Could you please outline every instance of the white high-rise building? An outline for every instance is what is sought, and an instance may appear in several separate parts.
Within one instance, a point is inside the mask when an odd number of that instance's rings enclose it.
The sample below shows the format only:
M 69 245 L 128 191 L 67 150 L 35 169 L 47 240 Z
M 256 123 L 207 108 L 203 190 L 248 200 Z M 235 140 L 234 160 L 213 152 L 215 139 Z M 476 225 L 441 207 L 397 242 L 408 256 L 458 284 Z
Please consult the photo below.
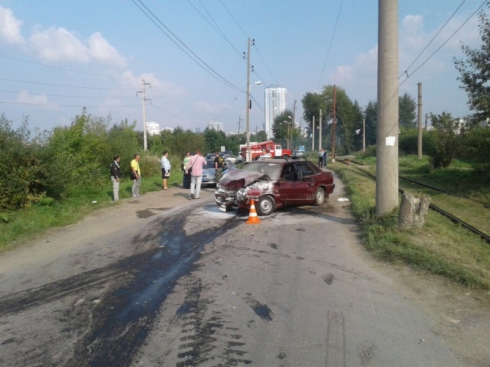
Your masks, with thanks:
M 151 135 L 156 135 L 160 134 L 160 130 L 161 131 L 159 123 L 155 122 L 147 122 L 146 125 L 146 129 L 148 134 Z
M 222 122 L 214 121 L 215 120 L 208 122 L 208 128 L 213 130 L 220 131 L 224 131 L 223 123 Z
M 275 117 L 282 113 L 286 108 L 286 99 L 287 89 L 282 87 L 269 87 L 265 89 L 265 129 L 268 139 L 273 138 L 273 125 Z

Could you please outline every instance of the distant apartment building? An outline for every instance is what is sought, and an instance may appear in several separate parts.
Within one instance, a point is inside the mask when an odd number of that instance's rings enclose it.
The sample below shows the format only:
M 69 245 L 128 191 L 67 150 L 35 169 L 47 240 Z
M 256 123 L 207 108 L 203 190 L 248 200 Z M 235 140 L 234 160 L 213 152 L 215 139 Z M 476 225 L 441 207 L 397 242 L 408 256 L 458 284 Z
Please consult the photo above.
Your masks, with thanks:
M 161 131 L 159 123 L 155 122 L 146 122 L 146 129 L 148 134 L 151 135 L 156 135 L 160 134 L 160 130 Z
M 214 121 L 210 121 L 208 124 L 208 128 L 213 130 L 220 131 L 224 131 L 223 123 L 222 122 Z
M 265 129 L 268 139 L 273 137 L 273 125 L 275 117 L 282 113 L 286 108 L 286 102 L 287 88 L 279 87 L 269 87 L 265 89 Z

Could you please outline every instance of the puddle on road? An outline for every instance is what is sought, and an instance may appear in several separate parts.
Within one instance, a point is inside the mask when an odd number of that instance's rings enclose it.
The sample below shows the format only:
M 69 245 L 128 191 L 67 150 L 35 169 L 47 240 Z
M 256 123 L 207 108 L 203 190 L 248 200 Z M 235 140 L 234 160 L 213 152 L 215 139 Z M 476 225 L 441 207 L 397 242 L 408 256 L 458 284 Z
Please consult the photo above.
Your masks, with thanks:
M 169 294 L 173 291 L 177 281 L 195 268 L 195 263 L 200 257 L 204 246 L 241 223 L 233 218 L 217 228 L 211 228 L 186 236 L 184 229 L 186 219 L 192 208 L 163 222 L 161 247 L 133 257 L 135 261 L 125 264 L 126 269 L 130 274 L 126 282 L 105 296 L 103 302 L 93 310 L 93 319 L 98 320 L 96 325 L 76 344 L 74 356 L 66 365 L 75 366 L 82 366 L 89 365 L 93 367 L 120 366 L 130 366 L 137 350 L 142 344 L 150 332 L 159 310 Z M 263 316 L 268 317 L 267 312 Z

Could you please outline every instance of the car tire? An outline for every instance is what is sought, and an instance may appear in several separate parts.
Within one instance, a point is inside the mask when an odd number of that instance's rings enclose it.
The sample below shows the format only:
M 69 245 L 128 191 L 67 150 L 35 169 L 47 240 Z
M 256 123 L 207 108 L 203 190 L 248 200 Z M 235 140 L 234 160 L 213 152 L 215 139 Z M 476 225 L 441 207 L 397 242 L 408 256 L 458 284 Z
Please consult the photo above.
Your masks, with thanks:
M 286 155 L 283 155 L 284 160 L 285 159 L 289 158 L 289 155 L 285 154 Z
M 315 205 L 319 206 L 323 204 L 325 201 L 325 191 L 323 188 L 319 187 L 318 187 L 315 192 Z
M 271 214 L 275 211 L 276 206 L 275 204 L 275 200 L 270 196 L 261 196 L 256 205 L 256 208 L 258 215 L 265 216 L 267 216 Z

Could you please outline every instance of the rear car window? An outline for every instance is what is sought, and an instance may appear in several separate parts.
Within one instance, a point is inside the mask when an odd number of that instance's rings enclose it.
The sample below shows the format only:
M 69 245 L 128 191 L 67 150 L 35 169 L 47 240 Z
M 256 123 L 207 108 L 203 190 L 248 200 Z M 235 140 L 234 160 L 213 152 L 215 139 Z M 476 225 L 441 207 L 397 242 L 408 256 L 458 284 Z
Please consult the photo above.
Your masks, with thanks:
M 295 164 L 297 170 L 301 175 L 301 177 L 311 176 L 311 175 L 315 174 L 315 173 L 308 163 L 299 163 Z

